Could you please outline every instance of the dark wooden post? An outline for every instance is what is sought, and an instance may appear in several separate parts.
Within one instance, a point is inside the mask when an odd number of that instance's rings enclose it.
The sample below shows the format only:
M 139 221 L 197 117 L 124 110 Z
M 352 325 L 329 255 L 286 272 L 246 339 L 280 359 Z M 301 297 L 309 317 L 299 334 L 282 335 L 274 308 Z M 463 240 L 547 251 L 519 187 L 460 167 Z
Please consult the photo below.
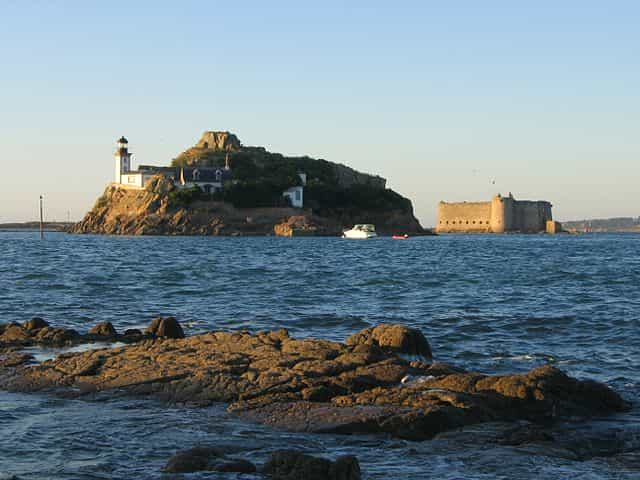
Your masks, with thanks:
M 44 238 L 43 221 L 43 197 L 41 194 L 39 198 L 40 200 L 40 238 L 42 239 Z

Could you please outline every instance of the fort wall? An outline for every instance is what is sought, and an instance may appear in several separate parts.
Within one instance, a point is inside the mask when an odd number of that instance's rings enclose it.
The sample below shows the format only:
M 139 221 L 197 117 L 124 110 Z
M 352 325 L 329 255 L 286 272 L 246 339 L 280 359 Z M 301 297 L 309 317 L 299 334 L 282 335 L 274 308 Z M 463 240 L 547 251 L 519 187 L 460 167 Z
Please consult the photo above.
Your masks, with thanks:
M 545 232 L 547 228 L 547 222 L 552 220 L 551 205 L 548 201 L 521 201 L 514 199 L 510 193 L 508 197 L 497 195 L 487 202 L 464 202 L 454 203 L 440 202 L 438 206 L 438 220 L 436 231 L 442 233 L 490 233 L 523 232 L 532 233 Z
M 491 202 L 475 202 L 449 203 L 441 202 L 438 209 L 438 231 L 455 232 L 469 232 L 486 233 L 491 231 L 490 225 L 492 216 L 492 207 Z
M 546 221 L 552 220 L 551 209 L 551 203 L 542 201 L 517 201 L 515 205 L 513 230 L 524 232 L 538 232 L 546 230 Z

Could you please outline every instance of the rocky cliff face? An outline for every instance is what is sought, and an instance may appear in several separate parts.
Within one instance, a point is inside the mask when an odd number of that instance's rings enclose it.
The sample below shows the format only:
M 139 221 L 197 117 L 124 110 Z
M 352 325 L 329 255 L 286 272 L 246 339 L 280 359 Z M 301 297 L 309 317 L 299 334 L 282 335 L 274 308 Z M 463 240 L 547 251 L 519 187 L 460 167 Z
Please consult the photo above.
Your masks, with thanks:
M 187 206 L 173 203 L 169 194 L 174 188 L 170 182 L 162 177 L 156 177 L 150 181 L 146 190 L 135 190 L 122 188 L 114 185 L 108 187 L 90 212 L 78 223 L 70 229 L 70 233 L 88 233 L 134 235 L 264 235 L 273 233 L 274 226 L 284 218 L 298 212 L 291 208 L 237 209 L 227 203 L 211 201 L 205 202 L 199 201 Z
M 172 201 L 170 193 L 175 189 L 170 181 L 159 176 L 152 179 L 144 190 L 127 189 L 113 185 L 109 186 L 82 220 L 70 229 L 70 233 L 87 233 L 133 235 L 275 235 L 288 236 L 311 235 L 340 235 L 345 228 L 349 228 L 355 223 L 375 223 L 381 234 L 403 233 L 422 233 L 422 228 L 410 212 L 395 211 L 379 212 L 354 211 L 318 216 L 310 210 L 285 207 L 273 208 L 236 208 L 228 203 L 217 201 L 196 201 L 187 206 Z

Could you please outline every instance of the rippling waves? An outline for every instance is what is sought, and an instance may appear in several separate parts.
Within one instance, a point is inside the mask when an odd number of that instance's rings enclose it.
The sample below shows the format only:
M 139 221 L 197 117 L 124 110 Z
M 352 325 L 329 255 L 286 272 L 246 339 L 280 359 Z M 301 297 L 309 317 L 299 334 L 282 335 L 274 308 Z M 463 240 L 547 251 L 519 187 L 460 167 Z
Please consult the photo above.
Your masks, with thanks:
M 49 234 L 43 243 L 31 232 L 0 234 L 0 322 L 19 321 L 38 315 L 55 324 L 84 330 L 95 322 L 109 320 L 119 329 L 146 325 L 156 315 L 172 315 L 191 325 L 190 333 L 212 328 L 260 330 L 287 327 L 296 336 L 313 336 L 341 340 L 357 330 L 382 322 L 400 322 L 420 328 L 429 337 L 436 359 L 487 372 L 523 371 L 549 362 L 576 376 L 602 380 L 634 400 L 640 392 L 640 235 L 526 236 L 439 236 L 397 241 L 384 238 L 361 242 L 330 238 L 234 238 L 110 237 Z M 256 442 L 255 459 L 260 461 L 265 445 L 284 446 L 291 442 L 291 435 L 237 422 L 225 415 L 223 406 L 206 409 L 169 409 L 152 403 L 120 399 L 84 402 L 0 393 L 0 479 L 12 473 L 24 478 L 122 478 L 155 475 L 173 451 L 199 442 Z M 295 436 L 295 443 L 315 454 L 331 456 L 349 452 L 360 457 L 366 478 L 494 478 L 505 475 L 515 478 L 577 477 L 600 478 L 638 478 L 640 467 L 637 436 L 640 414 L 635 410 L 607 428 L 622 429 L 631 451 L 613 457 L 577 462 L 549 452 L 532 452 L 512 447 L 486 447 L 468 440 L 491 433 L 493 426 L 477 427 L 419 444 L 374 437 Z

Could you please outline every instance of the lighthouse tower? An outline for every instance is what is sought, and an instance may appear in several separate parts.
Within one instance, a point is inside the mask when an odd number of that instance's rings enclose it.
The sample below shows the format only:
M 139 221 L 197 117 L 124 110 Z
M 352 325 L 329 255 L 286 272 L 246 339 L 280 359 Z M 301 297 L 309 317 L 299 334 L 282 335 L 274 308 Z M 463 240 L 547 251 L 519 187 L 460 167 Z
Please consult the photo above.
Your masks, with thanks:
M 122 183 L 121 176 L 126 173 L 131 171 L 131 154 L 128 150 L 128 141 L 123 135 L 117 142 L 117 148 L 114 154 L 115 164 L 115 183 Z

